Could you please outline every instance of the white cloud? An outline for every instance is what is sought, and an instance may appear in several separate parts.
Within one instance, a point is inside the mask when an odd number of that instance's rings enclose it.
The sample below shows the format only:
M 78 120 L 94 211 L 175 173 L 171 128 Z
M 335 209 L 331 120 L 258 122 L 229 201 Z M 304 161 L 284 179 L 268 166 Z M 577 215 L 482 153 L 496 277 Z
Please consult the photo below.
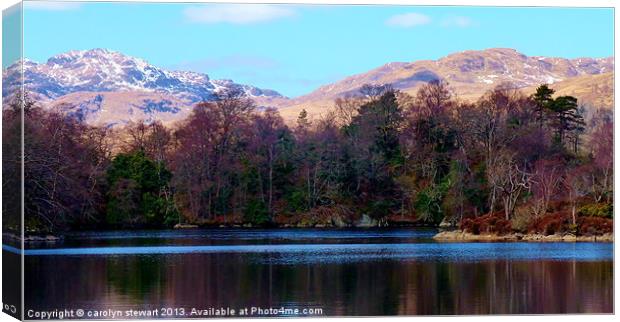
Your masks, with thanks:
M 50 1 L 25 1 L 24 4 L 25 9 L 34 10 L 56 11 L 60 11 L 75 10 L 80 8 L 81 4 L 76 2 L 64 1 L 66 2 Z
M 417 13 L 407 13 L 395 15 L 387 19 L 385 23 L 389 26 L 408 28 L 428 24 L 431 22 L 431 18 L 425 15 Z
M 452 27 L 465 28 L 474 25 L 474 21 L 467 17 L 459 16 L 454 16 L 456 17 L 451 17 L 443 19 L 441 23 L 442 26 L 447 27 Z
M 196 6 L 190 7 L 184 10 L 184 14 L 190 22 L 213 24 L 220 23 L 243 24 L 250 24 L 270 21 L 282 18 L 293 17 L 296 13 L 292 9 L 281 6 L 257 4 L 245 4 L 241 5 L 237 4 L 223 5 L 216 5 Z

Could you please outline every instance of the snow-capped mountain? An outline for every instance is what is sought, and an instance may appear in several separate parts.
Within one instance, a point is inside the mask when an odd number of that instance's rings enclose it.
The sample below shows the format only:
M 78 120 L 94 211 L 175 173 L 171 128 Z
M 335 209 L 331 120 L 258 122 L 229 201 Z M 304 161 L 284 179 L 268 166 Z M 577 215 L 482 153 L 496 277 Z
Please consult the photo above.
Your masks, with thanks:
M 139 91 L 175 94 L 193 101 L 209 100 L 213 97 L 213 93 L 221 88 L 236 87 L 242 88 L 248 96 L 281 96 L 277 91 L 260 89 L 252 86 L 236 84 L 230 80 L 211 80 L 208 75 L 189 71 L 170 71 L 151 65 L 142 59 L 128 56 L 121 53 L 104 49 L 93 49 L 85 51 L 72 51 L 49 58 L 46 63 L 39 64 L 29 60 L 24 60 L 24 73 L 25 87 L 30 91 L 41 94 L 50 99 L 55 99 L 66 94 L 85 91 L 91 92 Z M 9 86 L 19 84 L 19 64 L 14 64 L 3 72 L 3 77 Z
M 188 71 L 171 71 L 151 65 L 144 60 L 106 49 L 94 49 L 84 51 L 70 51 L 50 58 L 44 63 L 37 63 L 30 60 L 23 60 L 24 82 L 25 89 L 42 104 L 51 107 L 56 106 L 60 103 L 78 110 L 83 119 L 93 123 L 115 124 L 140 119 L 178 119 L 174 114 L 185 114 L 196 102 L 214 100 L 214 94 L 224 89 L 231 88 L 241 89 L 249 98 L 283 98 L 277 91 L 235 83 L 231 80 L 211 80 L 207 74 Z M 7 98 L 19 88 L 22 63 L 17 63 L 3 70 L 3 98 Z M 107 107 L 114 108 L 115 117 L 110 112 L 107 118 L 99 114 L 105 111 Z M 142 112 L 136 115 L 135 109 Z
M 211 80 L 207 74 L 185 71 L 171 71 L 154 66 L 141 59 L 104 49 L 96 49 L 85 51 L 72 51 L 52 57 L 45 64 L 27 60 L 23 61 L 25 87 L 39 103 L 49 108 L 57 108 L 91 124 L 111 126 L 134 121 L 160 121 L 170 123 L 187 117 L 197 102 L 214 99 L 214 93 L 227 88 L 240 88 L 260 106 L 271 106 L 279 108 L 286 121 L 294 121 L 302 109 L 306 109 L 311 117 L 324 115 L 331 109 L 335 98 L 358 94 L 363 84 L 390 84 L 397 89 L 414 95 L 421 86 L 431 80 L 444 79 L 461 99 L 475 100 L 485 92 L 502 83 L 509 83 L 530 93 L 540 84 L 547 83 L 564 95 L 574 95 L 584 105 L 609 108 L 613 107 L 613 89 L 614 57 L 569 59 L 553 57 L 527 56 L 513 49 L 501 48 L 454 53 L 440 59 L 409 62 L 391 62 L 370 71 L 348 77 L 334 83 L 325 85 L 308 94 L 292 99 L 287 98 L 274 91 L 235 83 L 231 80 Z M 20 83 L 20 72 L 22 64 L 18 63 L 3 71 L 3 96 L 5 100 L 18 90 Z

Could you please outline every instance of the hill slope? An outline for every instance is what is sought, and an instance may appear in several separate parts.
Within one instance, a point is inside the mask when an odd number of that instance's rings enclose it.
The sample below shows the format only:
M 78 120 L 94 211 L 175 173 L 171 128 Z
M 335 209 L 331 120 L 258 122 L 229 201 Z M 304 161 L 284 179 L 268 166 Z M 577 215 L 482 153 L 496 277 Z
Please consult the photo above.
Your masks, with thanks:
M 529 57 L 512 49 L 496 48 L 486 50 L 458 52 L 436 60 L 389 63 L 364 73 L 351 76 L 334 83 L 325 85 L 306 95 L 291 99 L 284 97 L 275 91 L 235 83 L 230 80 L 211 80 L 207 74 L 185 71 L 169 71 L 152 65 L 141 59 L 104 49 L 94 49 L 86 51 L 72 51 L 52 57 L 45 63 L 23 61 L 25 87 L 40 103 L 49 108 L 57 108 L 91 124 L 110 126 L 121 125 L 131 121 L 148 121 L 159 120 L 169 124 L 187 117 L 197 102 L 212 100 L 218 91 L 230 88 L 240 89 L 263 107 L 272 106 L 280 109 L 282 115 L 288 121 L 294 121 L 301 110 L 306 108 L 311 118 L 323 115 L 332 108 L 334 98 L 359 95 L 359 89 L 365 84 L 391 84 L 397 89 L 413 95 L 422 85 L 430 81 L 441 79 L 447 81 L 461 100 L 475 100 L 485 92 L 502 83 L 510 83 L 530 94 L 539 84 L 548 83 L 556 90 L 558 95 L 575 95 L 584 105 L 608 108 L 613 108 L 613 81 L 614 61 L 613 57 L 595 59 L 591 58 L 570 59 L 549 57 Z M 20 85 L 20 63 L 3 70 L 3 95 L 4 99 Z
M 421 85 L 433 80 L 441 79 L 447 81 L 460 98 L 467 100 L 476 99 L 486 91 L 502 83 L 509 83 L 526 90 L 544 83 L 555 84 L 563 89 L 557 93 L 572 93 L 587 104 L 610 107 L 613 102 L 613 88 L 609 82 L 613 80 L 614 61 L 613 57 L 597 59 L 589 58 L 570 59 L 551 57 L 529 57 L 520 53 L 513 49 L 496 48 L 478 51 L 466 51 L 449 55 L 437 60 L 427 60 L 408 63 L 398 62 L 390 63 L 364 73 L 348 77 L 340 81 L 320 87 L 311 93 L 288 101 L 280 105 L 283 114 L 288 118 L 293 118 L 304 108 L 312 115 L 320 115 L 330 109 L 335 98 L 351 95 L 356 95 L 363 84 L 392 84 L 395 88 L 414 95 Z
M 72 51 L 49 58 L 46 63 L 37 63 L 26 59 L 23 63 L 25 88 L 40 102 L 49 107 L 55 107 L 61 103 L 74 106 L 68 113 L 80 116 L 91 124 L 110 125 L 121 124 L 131 120 L 143 119 L 147 120 L 160 119 L 164 121 L 180 119 L 185 116 L 196 102 L 212 100 L 215 92 L 229 88 L 237 88 L 242 90 L 246 96 L 256 98 L 283 98 L 278 92 L 235 83 L 230 80 L 211 80 L 207 74 L 185 71 L 169 71 L 152 65 L 141 59 L 104 49 L 94 49 L 85 51 Z M 3 95 L 5 99 L 21 85 L 21 63 L 16 63 L 3 71 Z

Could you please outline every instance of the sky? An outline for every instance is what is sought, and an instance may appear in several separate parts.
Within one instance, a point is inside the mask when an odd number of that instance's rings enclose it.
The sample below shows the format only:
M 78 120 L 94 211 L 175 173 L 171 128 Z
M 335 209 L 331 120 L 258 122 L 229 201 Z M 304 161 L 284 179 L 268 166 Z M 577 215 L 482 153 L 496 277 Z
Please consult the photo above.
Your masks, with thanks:
M 499 47 L 513 48 L 529 56 L 555 56 L 568 58 L 613 56 L 613 9 L 563 8 L 375 6 L 189 4 L 177 3 L 96 3 L 28 2 L 24 10 L 24 57 L 43 63 L 50 57 L 71 50 L 105 48 L 141 58 L 156 66 L 176 70 L 188 70 L 207 73 L 213 79 L 229 78 L 237 82 L 276 90 L 286 96 L 293 97 L 308 93 L 322 85 L 396 61 L 408 62 L 425 59 L 437 59 L 454 52 Z

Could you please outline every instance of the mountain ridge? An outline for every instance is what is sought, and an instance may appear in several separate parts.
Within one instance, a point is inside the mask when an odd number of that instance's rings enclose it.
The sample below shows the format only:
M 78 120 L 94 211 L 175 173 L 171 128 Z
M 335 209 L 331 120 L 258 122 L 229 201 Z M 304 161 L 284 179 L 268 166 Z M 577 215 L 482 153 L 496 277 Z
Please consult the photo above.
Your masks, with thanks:
M 248 98 L 285 98 L 276 91 L 243 84 L 238 84 L 228 79 L 211 79 L 207 74 L 190 71 L 172 71 L 149 64 L 146 60 L 107 49 L 97 48 L 88 50 L 73 50 L 50 57 L 46 62 L 40 63 L 27 59 L 16 63 L 3 70 L 3 96 L 5 103 L 21 84 L 21 71 L 23 65 L 24 87 L 38 102 L 47 107 L 56 108 L 61 103 L 64 110 L 70 105 L 75 105 L 67 114 L 76 115 L 90 123 L 108 125 L 122 124 L 131 121 L 160 119 L 165 122 L 182 119 L 196 102 L 213 100 L 218 91 L 234 88 L 241 90 Z M 100 120 L 101 112 L 106 112 L 107 116 Z M 118 113 L 118 120 L 112 115 Z
M 333 104 L 334 98 L 359 95 L 359 89 L 365 84 L 390 84 L 395 88 L 409 94 L 415 94 L 421 85 L 431 80 L 441 79 L 448 82 L 450 86 L 459 97 L 468 100 L 475 99 L 494 87 L 503 83 L 509 83 L 518 88 L 526 89 L 545 83 L 553 85 L 583 76 L 591 75 L 614 74 L 614 57 L 594 58 L 585 57 L 570 59 L 558 57 L 527 56 L 512 48 L 491 48 L 482 50 L 468 50 L 450 54 L 435 60 L 421 60 L 410 62 L 391 62 L 362 73 L 355 74 L 330 84 L 323 85 L 310 93 L 294 98 L 279 106 L 287 119 L 292 119 L 303 109 L 308 110 L 309 114 L 324 114 Z M 611 107 L 613 100 L 604 100 L 607 108 Z M 613 86 L 605 93 L 613 94 Z M 586 100 L 589 105 L 594 100 Z M 597 82 L 603 79 L 592 79 Z
M 333 83 L 322 85 L 310 93 L 292 98 L 287 98 L 273 90 L 235 83 L 231 80 L 213 80 L 207 74 L 188 71 L 172 71 L 157 67 L 140 58 L 132 57 L 113 50 L 97 48 L 89 50 L 75 50 L 50 57 L 45 63 L 23 60 L 25 87 L 44 105 L 50 108 L 58 108 L 89 123 L 112 126 L 134 121 L 149 121 L 160 120 L 165 123 L 171 123 L 185 118 L 191 111 L 191 107 L 199 101 L 212 100 L 218 91 L 229 88 L 237 88 L 256 101 L 260 107 L 277 107 L 286 120 L 294 120 L 302 109 L 306 109 L 311 117 L 322 115 L 333 106 L 333 100 L 339 97 L 359 95 L 359 89 L 365 84 L 391 84 L 394 88 L 413 95 L 421 85 L 433 80 L 441 79 L 448 82 L 460 99 L 475 99 L 488 90 L 502 83 L 509 83 L 528 92 L 542 83 L 557 84 L 566 95 L 573 94 L 586 104 L 609 108 L 613 107 L 613 83 L 614 57 L 596 58 L 585 57 L 570 59 L 558 57 L 527 56 L 511 48 L 495 48 L 480 50 L 469 50 L 450 54 L 435 60 L 421 60 L 410 62 L 390 62 L 365 72 L 349 76 Z M 3 70 L 3 92 L 4 98 L 19 85 L 19 71 L 21 67 L 19 63 Z
M 50 98 L 55 98 L 68 93 L 83 91 L 130 91 L 134 90 L 160 92 L 165 92 L 173 94 L 184 92 L 189 94 L 187 98 L 197 101 L 211 98 L 215 90 L 226 87 L 237 86 L 243 89 L 248 96 L 272 96 L 283 97 L 279 93 L 273 90 L 262 89 L 249 85 L 237 84 L 228 79 L 212 80 L 207 74 L 190 71 L 172 71 L 154 66 L 143 59 L 123 54 L 117 51 L 99 48 L 88 50 L 73 50 L 50 57 L 45 63 L 38 63 L 28 59 L 24 59 L 23 67 L 26 87 L 33 85 L 31 89 Z M 8 84 L 12 85 L 10 77 L 20 66 L 16 63 L 3 70 L 3 80 L 8 78 Z M 46 81 L 53 82 L 57 84 L 42 84 L 50 87 L 39 91 L 34 81 L 40 76 Z

